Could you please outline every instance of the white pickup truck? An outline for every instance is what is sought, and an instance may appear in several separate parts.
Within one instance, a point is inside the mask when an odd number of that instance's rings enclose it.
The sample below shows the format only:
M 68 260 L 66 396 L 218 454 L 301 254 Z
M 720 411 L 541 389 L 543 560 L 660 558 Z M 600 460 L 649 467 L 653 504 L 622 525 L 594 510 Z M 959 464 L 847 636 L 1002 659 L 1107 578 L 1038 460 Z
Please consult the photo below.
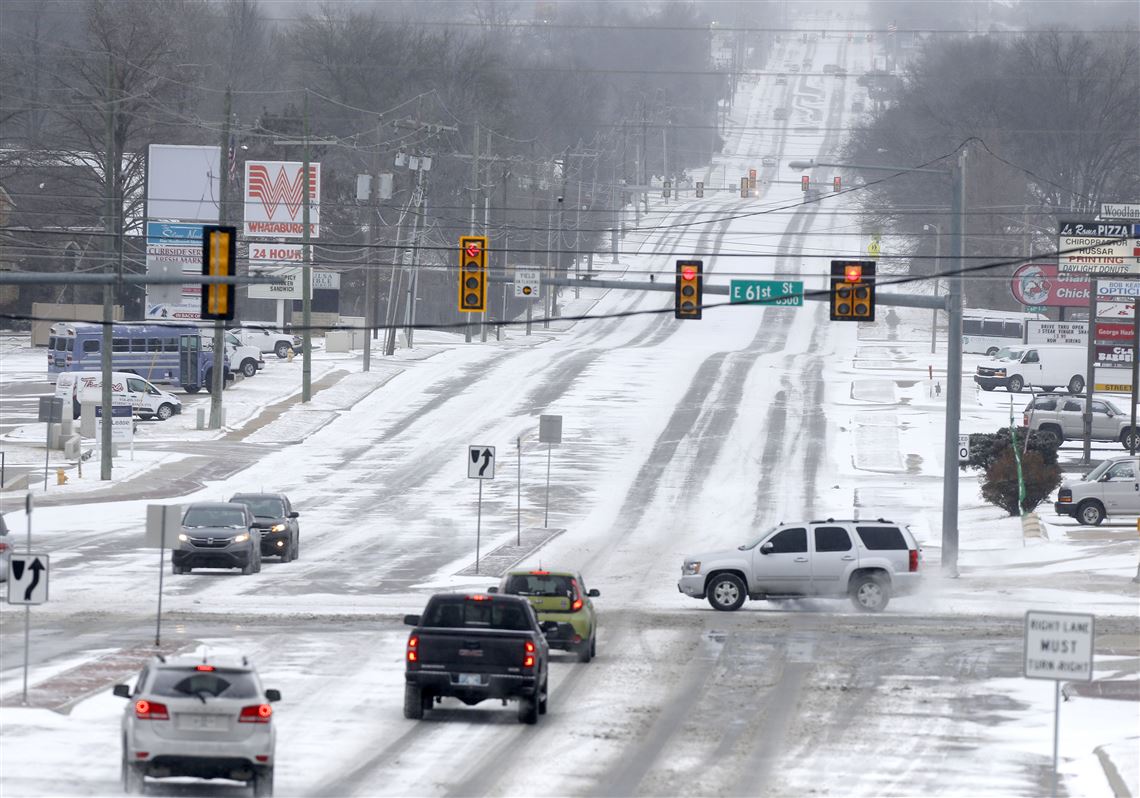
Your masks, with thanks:
M 228 331 L 238 337 L 243 344 L 256 347 L 262 353 L 272 352 L 279 358 L 283 359 L 287 357 L 290 349 L 296 354 L 302 353 L 302 338 L 274 330 L 271 326 L 247 323 L 239 327 L 232 328 Z
M 842 520 L 832 519 L 783 523 L 733 550 L 704 553 L 685 558 L 678 590 L 691 598 L 706 599 L 716 610 L 729 611 L 738 609 L 746 598 L 774 600 L 809 597 L 849 597 L 857 609 L 872 612 L 883 610 L 892 596 L 913 591 L 920 583 L 921 550 L 908 527 L 882 519 Z
M 226 354 L 231 367 L 241 372 L 244 377 L 249 378 L 255 376 L 260 368 L 264 368 L 264 362 L 261 350 L 254 346 L 244 343 L 240 337 L 230 332 L 226 331 L 224 335 Z M 203 333 L 202 338 L 202 345 L 204 350 L 213 350 L 213 334 Z

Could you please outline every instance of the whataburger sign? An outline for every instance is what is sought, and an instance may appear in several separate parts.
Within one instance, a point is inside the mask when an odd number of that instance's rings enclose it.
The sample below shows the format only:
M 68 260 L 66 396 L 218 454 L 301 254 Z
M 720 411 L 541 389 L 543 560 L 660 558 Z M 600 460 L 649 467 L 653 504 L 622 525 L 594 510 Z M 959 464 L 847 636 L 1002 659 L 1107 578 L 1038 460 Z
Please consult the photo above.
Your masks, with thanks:
M 303 164 L 299 162 L 265 161 L 247 161 L 245 165 L 244 204 L 244 231 L 247 236 L 301 238 L 303 234 L 304 183 L 302 178 Z M 310 163 L 309 185 L 310 225 L 310 238 L 319 238 L 320 163 Z

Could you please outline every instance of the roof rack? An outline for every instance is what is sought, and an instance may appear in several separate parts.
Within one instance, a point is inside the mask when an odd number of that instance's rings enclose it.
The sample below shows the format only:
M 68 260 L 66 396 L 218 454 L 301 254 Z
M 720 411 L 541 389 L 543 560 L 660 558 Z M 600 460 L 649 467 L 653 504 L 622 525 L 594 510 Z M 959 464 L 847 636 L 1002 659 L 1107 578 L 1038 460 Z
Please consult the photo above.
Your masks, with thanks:
M 818 519 L 812 520 L 808 522 L 813 524 L 822 523 L 867 523 L 871 522 L 880 523 L 897 523 L 891 520 L 880 517 L 873 519 L 869 518 L 851 519 L 836 518 Z

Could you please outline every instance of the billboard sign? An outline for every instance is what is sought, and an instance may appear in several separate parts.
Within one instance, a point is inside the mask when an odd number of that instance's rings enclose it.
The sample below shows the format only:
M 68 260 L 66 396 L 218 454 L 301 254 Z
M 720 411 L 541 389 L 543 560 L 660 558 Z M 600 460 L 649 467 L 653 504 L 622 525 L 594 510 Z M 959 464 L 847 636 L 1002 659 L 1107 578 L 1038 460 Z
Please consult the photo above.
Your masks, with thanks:
M 1140 274 L 1140 243 L 1136 239 L 1131 225 L 1124 223 L 1087 221 L 1083 222 L 1064 221 L 1059 223 L 1058 240 L 1058 265 L 1061 272 L 1092 274 Z
M 146 227 L 146 258 L 147 274 L 153 276 L 201 276 L 203 225 L 191 223 L 163 222 L 148 221 Z M 187 283 L 180 285 L 148 285 L 146 289 L 146 318 L 172 318 L 192 320 L 200 318 L 200 303 L 201 285 L 197 283 Z
M 267 161 L 246 161 L 245 166 L 245 179 L 243 195 L 244 209 L 244 231 L 247 236 L 299 238 L 303 237 L 302 225 L 305 187 L 302 177 L 303 164 L 299 162 Z M 319 238 L 320 174 L 320 163 L 311 163 L 309 176 L 310 238 Z
M 1133 220 L 1140 221 L 1140 204 L 1128 203 L 1102 203 L 1100 215 L 1101 219 L 1116 220 Z
M 1026 344 L 1049 344 L 1086 345 L 1088 324 L 1084 322 L 1064 322 L 1029 320 L 1026 324 Z
M 198 221 L 215 224 L 219 221 L 219 212 L 221 147 L 215 146 L 151 144 L 148 148 L 147 175 L 147 218 L 152 219 L 168 219 L 186 221 Z
M 1021 304 L 1032 307 L 1038 306 L 1051 307 L 1087 307 L 1089 298 L 1089 279 L 1086 274 L 1072 273 L 1059 273 L 1057 265 L 1048 263 L 1030 263 L 1019 267 L 1014 273 L 1011 284 L 1012 295 Z
M 1115 344 L 1095 344 L 1095 366 L 1105 368 L 1125 368 L 1132 369 L 1133 351 L 1131 346 Z
M 1101 322 L 1097 322 L 1095 326 L 1095 336 L 1096 340 L 1109 342 L 1128 341 L 1132 341 L 1134 332 L 1132 324 L 1128 323 L 1123 324 L 1119 323 Z

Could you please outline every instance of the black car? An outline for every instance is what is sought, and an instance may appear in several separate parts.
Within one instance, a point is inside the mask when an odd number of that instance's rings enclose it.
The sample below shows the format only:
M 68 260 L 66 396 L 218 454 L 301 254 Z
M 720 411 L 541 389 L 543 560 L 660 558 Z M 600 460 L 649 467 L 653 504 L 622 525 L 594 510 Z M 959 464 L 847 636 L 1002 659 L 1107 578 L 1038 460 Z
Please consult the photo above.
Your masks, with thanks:
M 282 563 L 297 559 L 299 555 L 299 512 L 294 510 L 287 496 L 279 493 L 239 493 L 231 497 L 230 502 L 242 504 L 248 507 L 254 517 L 254 524 L 261 532 L 261 555 L 266 556 L 279 556 Z

